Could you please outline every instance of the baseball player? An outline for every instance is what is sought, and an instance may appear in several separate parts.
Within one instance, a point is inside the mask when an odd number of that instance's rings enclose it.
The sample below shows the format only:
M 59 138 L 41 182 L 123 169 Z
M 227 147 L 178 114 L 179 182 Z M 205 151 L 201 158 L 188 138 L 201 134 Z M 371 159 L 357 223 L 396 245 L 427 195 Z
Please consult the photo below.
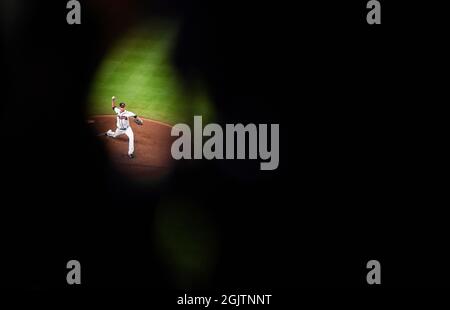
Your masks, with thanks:
M 116 123 L 117 127 L 114 133 L 111 129 L 106 132 L 106 135 L 110 137 L 115 138 L 123 134 L 125 134 L 129 137 L 128 155 L 130 158 L 134 158 L 134 134 L 132 129 L 130 125 L 129 118 L 133 117 L 136 124 L 141 125 L 144 123 L 142 121 L 135 113 L 125 110 L 126 103 L 122 102 L 119 104 L 119 108 L 116 107 L 116 98 L 114 95 L 112 98 L 112 107 L 113 111 L 117 114 L 117 121 Z

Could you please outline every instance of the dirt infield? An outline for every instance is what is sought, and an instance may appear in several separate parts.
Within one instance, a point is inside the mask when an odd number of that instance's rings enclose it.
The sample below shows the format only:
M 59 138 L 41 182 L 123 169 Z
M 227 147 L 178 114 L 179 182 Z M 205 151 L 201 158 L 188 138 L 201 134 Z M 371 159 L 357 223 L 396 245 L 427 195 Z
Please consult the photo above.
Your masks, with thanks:
M 135 158 L 131 159 L 127 156 L 128 146 L 128 137 L 124 135 L 114 138 L 100 135 L 110 129 L 114 131 L 116 128 L 116 117 L 111 115 L 93 116 L 88 119 L 88 124 L 93 127 L 95 132 L 99 135 L 98 138 L 104 142 L 110 156 L 111 160 L 119 171 L 131 177 L 140 179 L 157 178 L 167 173 L 171 168 L 173 161 L 170 151 L 171 145 L 174 138 L 170 136 L 171 126 L 160 122 L 144 119 L 144 126 L 137 126 L 134 122 L 130 122 L 134 133 L 135 143 Z

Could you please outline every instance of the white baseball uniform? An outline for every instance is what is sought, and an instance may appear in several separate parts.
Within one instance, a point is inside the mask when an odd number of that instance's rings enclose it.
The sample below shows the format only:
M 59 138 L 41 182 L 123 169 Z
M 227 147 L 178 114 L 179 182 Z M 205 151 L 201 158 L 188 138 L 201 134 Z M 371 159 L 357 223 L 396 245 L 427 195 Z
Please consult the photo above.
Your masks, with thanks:
M 112 130 L 108 130 L 107 135 L 111 137 L 115 138 L 123 134 L 127 135 L 129 139 L 129 143 L 128 154 L 130 155 L 134 153 L 134 134 L 130 125 L 129 121 L 129 117 L 136 117 L 135 113 L 124 110 L 124 112 L 121 112 L 119 108 L 115 107 L 113 109 L 114 111 L 117 115 L 117 123 L 116 121 L 117 128 L 114 133 Z

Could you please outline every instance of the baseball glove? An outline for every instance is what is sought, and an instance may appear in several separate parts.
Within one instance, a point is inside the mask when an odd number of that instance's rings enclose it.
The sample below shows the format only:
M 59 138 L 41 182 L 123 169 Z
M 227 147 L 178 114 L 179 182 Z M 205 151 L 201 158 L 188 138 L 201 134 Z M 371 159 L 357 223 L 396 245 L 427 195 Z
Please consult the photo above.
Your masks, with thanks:
M 134 121 L 136 124 L 141 126 L 142 124 L 143 126 L 143 121 L 139 118 L 135 118 Z

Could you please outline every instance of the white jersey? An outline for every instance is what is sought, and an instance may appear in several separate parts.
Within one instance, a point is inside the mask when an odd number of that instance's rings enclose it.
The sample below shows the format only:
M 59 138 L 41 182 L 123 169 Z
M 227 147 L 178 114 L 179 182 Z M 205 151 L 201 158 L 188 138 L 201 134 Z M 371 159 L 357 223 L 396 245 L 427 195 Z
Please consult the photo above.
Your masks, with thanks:
M 117 122 L 116 124 L 118 129 L 126 129 L 130 126 L 129 123 L 129 117 L 136 117 L 136 115 L 135 113 L 124 110 L 124 112 L 121 112 L 119 108 L 115 107 L 114 110 L 117 115 Z

